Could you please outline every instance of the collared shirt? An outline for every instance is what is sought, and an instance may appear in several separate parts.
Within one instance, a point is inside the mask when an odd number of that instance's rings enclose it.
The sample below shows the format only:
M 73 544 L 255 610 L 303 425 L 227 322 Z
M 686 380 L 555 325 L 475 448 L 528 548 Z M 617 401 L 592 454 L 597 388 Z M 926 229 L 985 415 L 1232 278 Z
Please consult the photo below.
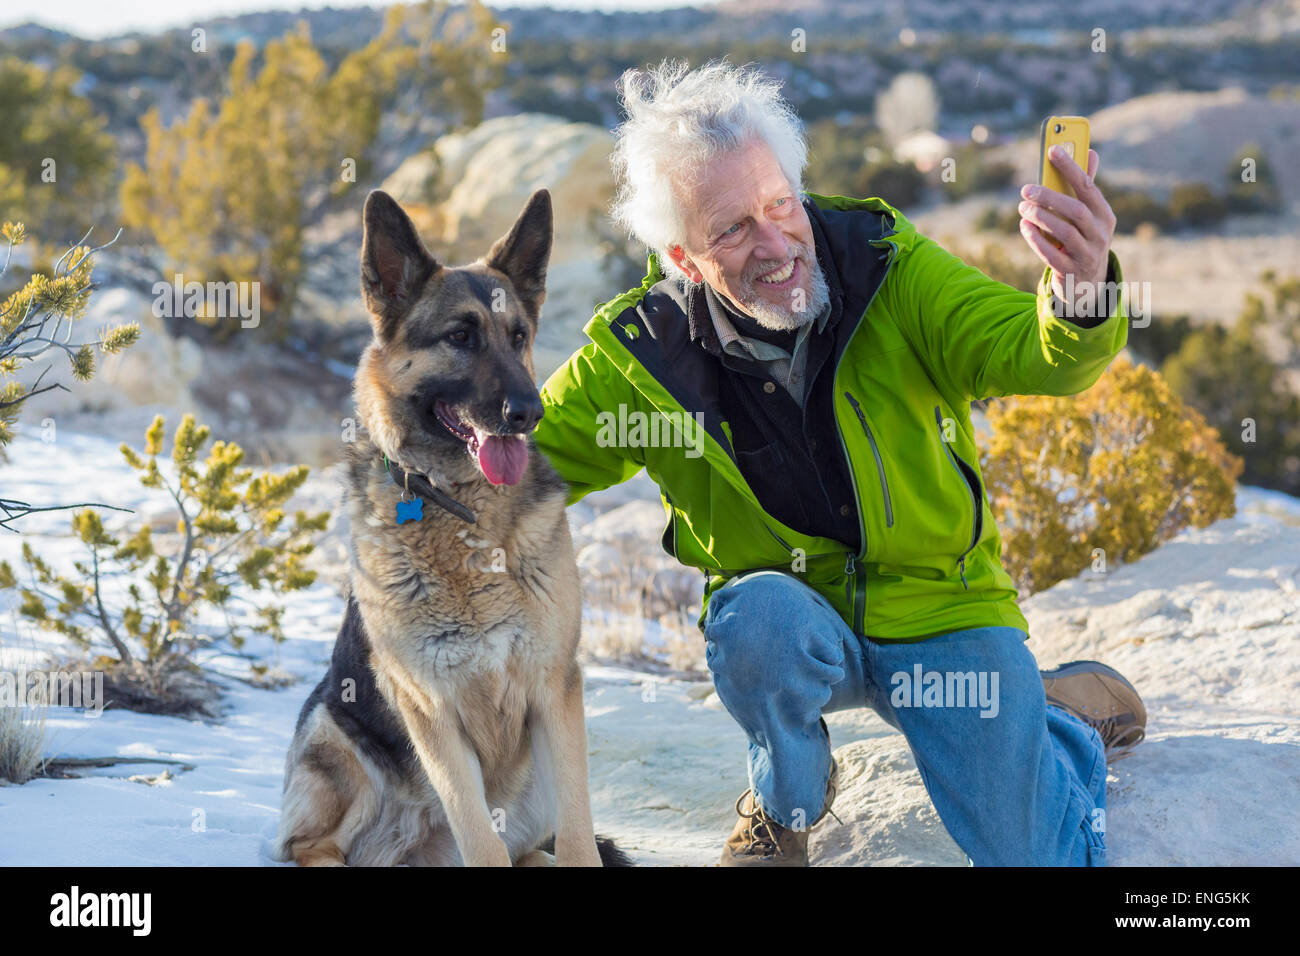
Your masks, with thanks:
M 762 368 L 776 381 L 782 384 L 799 406 L 803 408 L 806 389 L 805 374 L 808 351 L 803 345 L 814 329 L 819 333 L 824 330 L 831 313 L 830 303 L 826 305 L 815 319 L 801 326 L 795 334 L 793 353 L 779 345 L 756 336 L 744 334 L 736 328 L 736 321 L 744 321 L 727 301 L 706 284 L 704 294 L 720 347 L 730 355 L 753 362 Z
M 856 552 L 860 539 L 855 493 L 836 423 L 833 393 L 835 362 L 855 324 L 845 320 L 845 295 L 821 212 L 811 200 L 804 200 L 812 228 L 817 259 L 827 283 L 830 308 L 796 333 L 767 331 L 751 317 L 736 313 L 725 299 L 709 304 L 715 294 L 705 282 L 687 290 L 685 308 L 689 338 L 718 360 L 718 400 L 737 465 L 763 508 L 789 528 L 837 540 Z M 793 363 L 805 363 L 802 369 L 786 367 L 779 375 L 736 340 L 724 351 L 722 330 L 712 314 L 719 310 L 737 336 L 775 346 Z M 754 352 L 781 360 L 781 356 L 759 345 Z M 794 374 L 804 379 L 796 388 Z

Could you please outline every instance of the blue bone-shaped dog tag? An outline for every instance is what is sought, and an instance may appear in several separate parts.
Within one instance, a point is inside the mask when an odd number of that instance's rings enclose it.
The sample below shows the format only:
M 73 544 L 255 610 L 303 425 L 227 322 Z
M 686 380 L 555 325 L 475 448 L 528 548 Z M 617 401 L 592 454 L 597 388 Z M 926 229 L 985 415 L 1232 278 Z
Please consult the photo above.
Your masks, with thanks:
M 422 521 L 423 498 L 417 497 L 409 502 L 399 500 L 396 504 L 396 520 L 399 525 L 407 521 Z

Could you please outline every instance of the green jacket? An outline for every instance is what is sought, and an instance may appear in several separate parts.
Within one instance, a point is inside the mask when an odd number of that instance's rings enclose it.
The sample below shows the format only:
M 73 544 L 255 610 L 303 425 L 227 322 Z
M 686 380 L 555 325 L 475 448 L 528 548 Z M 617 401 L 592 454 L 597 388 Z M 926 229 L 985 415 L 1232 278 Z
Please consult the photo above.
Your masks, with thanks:
M 652 252 L 643 284 L 602 305 L 583 329 L 590 340 L 549 378 L 541 390 L 545 413 L 534 434 L 536 444 L 570 486 L 568 504 L 645 470 L 660 488 L 667 521 L 663 549 L 705 574 L 701 628 L 711 593 L 737 573 L 763 568 L 788 570 L 826 597 L 856 634 L 880 640 L 916 640 L 974 626 L 1027 627 L 1012 580 L 1001 565 L 1001 538 L 985 495 L 970 412 L 971 399 L 1016 394 L 1070 395 L 1090 388 L 1128 339 L 1124 298 L 1101 325 L 1086 330 L 1052 314 L 1050 270 L 1045 268 L 1036 296 L 993 280 L 918 233 L 899 211 L 878 198 L 855 199 L 806 193 L 830 227 L 846 296 L 842 321 L 855 323 L 833 369 L 837 428 L 850 465 L 863 546 L 855 555 L 842 542 L 802 534 L 767 515 L 743 477 L 731 449 L 730 430 L 709 393 L 704 352 L 686 339 L 679 289 L 664 277 Z M 1109 279 L 1122 282 L 1118 262 L 1111 252 Z

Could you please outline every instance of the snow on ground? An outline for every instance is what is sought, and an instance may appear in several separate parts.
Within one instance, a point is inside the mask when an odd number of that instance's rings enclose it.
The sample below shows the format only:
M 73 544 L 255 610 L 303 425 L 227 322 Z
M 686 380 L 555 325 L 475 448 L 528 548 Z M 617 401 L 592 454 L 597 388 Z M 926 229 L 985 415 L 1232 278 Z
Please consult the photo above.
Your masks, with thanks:
M 1111 865 L 1293 864 L 1300 860 L 1300 714 L 1300 502 L 1283 495 L 1242 488 L 1238 516 L 1180 536 L 1131 566 L 1081 576 L 1022 602 L 1031 624 L 1031 647 L 1044 668 L 1077 657 L 1101 658 L 1122 670 L 1143 692 L 1150 713 L 1147 740 L 1129 757 L 1112 765 L 1109 780 L 1108 846 Z M 283 760 L 299 707 L 324 668 L 343 608 L 341 598 L 325 579 L 286 602 L 289 639 L 278 651 L 254 643 L 251 648 L 302 679 L 286 690 L 266 690 L 226 677 L 228 714 L 220 721 L 194 721 L 111 710 L 94 719 L 69 710 L 49 711 L 47 755 L 64 757 L 126 756 L 142 762 L 97 771 L 80 779 L 37 779 L 19 787 L 0 787 L 0 865 L 265 865 L 278 814 Z M 591 666 L 586 671 L 592 795 L 598 831 L 615 837 L 641 864 L 712 864 L 735 819 L 733 803 L 745 785 L 744 738 L 706 683 L 672 680 L 622 668 Z M 834 806 L 842 824 L 828 818 L 811 840 L 814 864 L 966 865 L 930 805 L 903 738 L 868 710 L 828 715 L 841 767 L 841 793 Z M 108 438 L 63 433 L 49 446 L 28 433 L 11 445 L 12 464 L 0 467 L 0 485 L 7 495 L 47 503 L 93 499 L 150 512 L 157 497 L 139 486 Z M 58 640 L 20 623 L 12 611 L 12 595 L 0 594 L 0 668 L 35 667 L 63 649 Z M 68 512 L 31 515 L 21 536 L 0 534 L 0 557 L 16 565 L 22 540 L 65 560 L 76 551 L 67 538 Z M 209 668 L 230 675 L 247 674 L 247 661 L 214 647 L 200 655 Z M 334 491 L 328 476 L 313 476 L 308 507 L 333 507 Z M 180 765 L 147 763 L 148 757 L 180 761 Z

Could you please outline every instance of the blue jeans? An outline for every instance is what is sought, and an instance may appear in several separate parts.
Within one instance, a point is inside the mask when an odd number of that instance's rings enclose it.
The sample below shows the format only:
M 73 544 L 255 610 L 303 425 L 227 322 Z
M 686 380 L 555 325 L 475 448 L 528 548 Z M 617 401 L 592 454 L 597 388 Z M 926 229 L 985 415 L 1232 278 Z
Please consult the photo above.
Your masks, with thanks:
M 911 644 L 858 639 L 824 597 L 789 573 L 767 570 L 738 575 L 712 595 L 704 624 L 707 660 L 720 700 L 749 737 L 749 780 L 759 805 L 784 827 L 811 825 L 822 812 L 831 766 L 831 749 L 822 714 L 866 705 L 905 735 L 928 793 L 945 828 L 974 865 L 1105 865 L 1104 837 L 1106 768 L 1103 744 L 1097 731 L 1060 708 L 1047 705 L 1037 663 L 1025 644 L 1026 632 L 1014 627 L 984 627 L 952 632 Z

